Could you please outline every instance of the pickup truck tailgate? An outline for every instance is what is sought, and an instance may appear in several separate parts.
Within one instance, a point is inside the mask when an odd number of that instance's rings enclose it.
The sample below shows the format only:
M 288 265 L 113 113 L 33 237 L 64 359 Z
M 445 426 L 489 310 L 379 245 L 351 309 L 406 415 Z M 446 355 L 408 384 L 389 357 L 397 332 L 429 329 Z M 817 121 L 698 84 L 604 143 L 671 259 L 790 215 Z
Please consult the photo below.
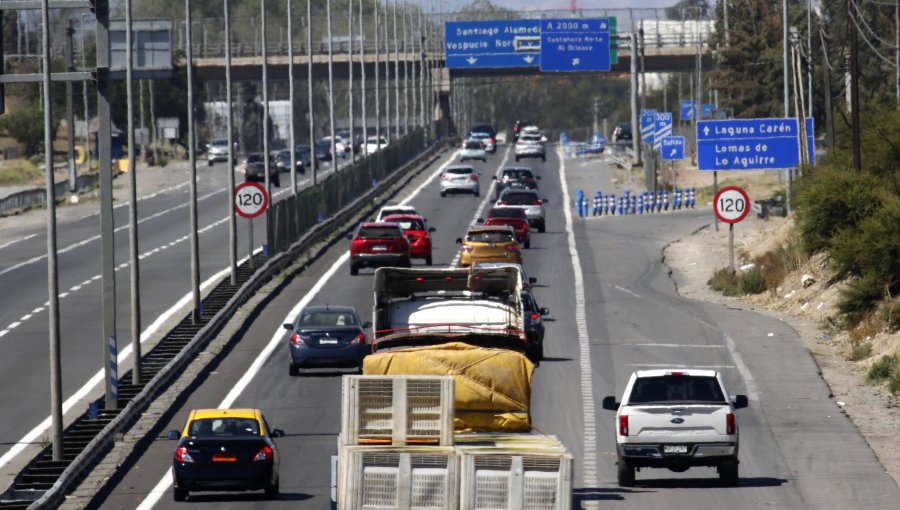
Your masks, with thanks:
M 627 410 L 629 435 L 627 442 L 646 442 L 650 443 L 667 442 L 683 442 L 687 443 L 719 441 L 726 441 L 730 439 L 726 432 L 728 407 L 721 405 L 628 405 Z

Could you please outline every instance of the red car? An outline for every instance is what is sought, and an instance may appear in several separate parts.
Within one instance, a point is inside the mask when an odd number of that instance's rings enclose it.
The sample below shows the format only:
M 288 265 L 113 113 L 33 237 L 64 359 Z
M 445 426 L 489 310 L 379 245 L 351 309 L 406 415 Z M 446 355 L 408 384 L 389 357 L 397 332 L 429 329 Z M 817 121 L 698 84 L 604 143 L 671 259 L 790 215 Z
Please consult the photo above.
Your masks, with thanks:
M 529 224 L 524 209 L 515 207 L 494 207 L 489 210 L 487 216 L 483 222 L 485 226 L 500 225 L 506 225 L 512 227 L 515 233 L 518 243 L 522 245 L 526 248 L 530 248 L 530 235 Z
M 390 223 L 397 223 L 405 233 L 410 243 L 410 253 L 412 258 L 424 258 L 427 266 L 432 266 L 432 245 L 430 233 L 435 231 L 435 227 L 427 227 L 427 223 L 421 215 L 404 214 L 385 216 L 382 221 Z
M 409 241 L 398 223 L 376 222 L 362 223 L 351 237 L 350 260 L 350 275 L 356 275 L 361 267 L 397 266 L 402 267 L 410 267 L 411 250 Z

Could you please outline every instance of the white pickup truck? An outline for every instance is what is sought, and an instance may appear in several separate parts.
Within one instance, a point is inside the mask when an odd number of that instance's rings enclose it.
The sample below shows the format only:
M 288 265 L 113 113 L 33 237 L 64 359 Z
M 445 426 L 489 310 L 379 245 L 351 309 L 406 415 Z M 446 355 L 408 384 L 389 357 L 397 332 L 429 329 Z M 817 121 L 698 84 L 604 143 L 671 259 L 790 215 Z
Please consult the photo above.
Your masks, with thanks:
M 738 462 L 739 432 L 735 410 L 748 406 L 748 398 L 743 394 L 730 397 L 721 374 L 717 371 L 674 368 L 669 369 L 638 371 L 633 373 L 626 387 L 621 403 L 612 396 L 603 398 L 603 408 L 617 411 L 616 425 L 618 482 L 621 487 L 632 487 L 635 481 L 635 471 L 644 468 L 667 468 L 675 472 L 682 472 L 692 467 L 716 467 L 721 481 L 725 485 L 738 485 Z

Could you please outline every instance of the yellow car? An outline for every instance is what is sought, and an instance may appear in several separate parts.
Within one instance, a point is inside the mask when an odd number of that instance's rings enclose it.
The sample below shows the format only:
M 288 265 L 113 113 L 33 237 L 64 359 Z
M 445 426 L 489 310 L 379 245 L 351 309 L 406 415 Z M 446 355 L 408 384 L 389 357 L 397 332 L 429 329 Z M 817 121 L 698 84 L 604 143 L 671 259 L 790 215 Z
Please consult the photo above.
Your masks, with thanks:
M 168 439 L 179 440 L 173 458 L 174 496 L 175 501 L 184 501 L 191 491 L 229 491 L 263 490 L 270 500 L 279 496 L 279 456 L 277 448 L 272 438 L 282 437 L 285 433 L 278 429 L 271 429 L 259 409 L 199 409 L 191 412 L 182 431 L 175 430 L 168 432 Z
M 505 225 L 499 226 L 484 226 L 471 228 L 467 233 L 465 239 L 459 238 L 455 241 L 461 245 L 458 267 L 469 267 L 476 262 L 504 262 L 522 264 L 521 248 L 516 238 L 515 231 L 509 226 Z

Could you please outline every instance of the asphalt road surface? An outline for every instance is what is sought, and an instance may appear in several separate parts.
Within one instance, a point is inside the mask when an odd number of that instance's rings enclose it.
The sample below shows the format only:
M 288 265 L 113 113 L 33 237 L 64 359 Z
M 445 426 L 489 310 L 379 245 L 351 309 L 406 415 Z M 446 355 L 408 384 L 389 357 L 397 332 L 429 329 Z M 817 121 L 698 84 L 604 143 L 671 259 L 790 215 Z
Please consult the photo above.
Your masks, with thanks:
M 50 410 L 46 240 L 44 210 L 32 210 L 23 217 L 5 217 L 0 245 L 0 341 L 4 353 L 0 360 L 0 409 L 17 411 L 0 413 L 0 489 L 5 488 L 11 478 L 35 453 L 42 439 L 47 439 Z M 87 397 L 92 400 L 103 394 L 102 373 L 103 350 L 101 304 L 100 219 L 96 202 L 59 210 L 58 233 L 62 380 L 64 409 L 71 409 L 66 418 L 70 420 L 84 412 Z M 138 203 L 142 318 L 142 330 L 155 329 L 153 322 L 167 318 L 175 302 L 191 292 L 189 224 L 189 193 L 187 164 L 176 169 L 151 169 L 137 180 L 143 186 Z M 228 267 L 228 177 L 224 162 L 210 167 L 204 161 L 198 162 L 198 214 L 200 275 L 201 283 Z M 119 353 L 127 353 L 131 338 L 130 317 L 128 211 L 127 200 L 115 202 L 114 217 L 117 302 L 117 333 Z M 249 252 L 248 221 L 238 217 L 238 253 L 241 258 Z M 281 175 L 281 188 L 272 188 L 276 201 L 290 194 L 290 174 Z M 256 219 L 256 247 L 262 243 L 265 219 Z M 131 365 L 120 359 L 120 377 Z M 308 182 L 306 176 L 297 175 L 301 184 Z M 161 173 L 171 178 L 171 182 L 160 179 Z M 235 181 L 242 182 L 244 177 L 238 173 Z
M 547 204 L 547 233 L 532 235 L 532 247 L 523 253 L 528 274 L 539 279 L 534 292 L 540 304 L 552 309 L 545 342 L 546 360 L 535 370 L 531 412 L 536 430 L 558 436 L 575 456 L 575 508 L 790 508 L 896 508 L 900 493 L 853 425 L 832 402 L 810 356 L 787 325 L 766 316 L 680 298 L 661 258 L 662 247 L 711 221 L 710 211 L 681 211 L 660 215 L 571 220 L 568 232 L 559 157 L 549 153 L 547 163 L 529 163 L 542 177 L 540 185 Z M 315 373 L 289 378 L 287 340 L 280 327 L 299 300 L 356 306 L 363 320 L 372 320 L 371 269 L 350 277 L 346 242 L 337 244 L 299 276 L 287 283 L 251 321 L 244 335 L 160 429 L 160 436 L 124 466 L 104 497 L 91 506 L 100 509 L 195 508 L 226 509 L 329 508 L 330 456 L 335 454 L 340 417 L 340 373 Z M 614 414 L 599 407 L 603 395 L 620 395 L 633 369 L 675 365 L 713 367 L 725 373 L 733 392 L 750 394 L 751 407 L 737 412 L 741 431 L 741 479 L 739 487 L 720 488 L 715 469 L 696 468 L 680 474 L 656 469 L 638 472 L 636 488 L 618 488 L 615 471 Z M 181 428 L 190 409 L 219 406 L 223 401 L 235 407 L 261 407 L 272 426 L 284 429 L 288 435 L 278 441 L 281 454 L 281 500 L 265 501 L 261 494 L 192 494 L 188 503 L 174 503 L 168 481 L 174 443 L 163 438 L 166 430 Z M 475 163 L 483 174 L 481 198 L 463 195 L 440 198 L 434 172 L 426 171 L 409 189 L 425 186 L 410 202 L 436 227 L 434 264 L 450 263 L 457 251 L 454 239 L 461 236 L 488 199 L 489 176 L 505 162 L 506 146 L 484 164 Z M 609 167 L 595 160 L 590 163 L 565 163 L 569 196 L 577 189 L 613 189 Z M 270 341 L 279 345 L 241 389 L 232 390 Z

